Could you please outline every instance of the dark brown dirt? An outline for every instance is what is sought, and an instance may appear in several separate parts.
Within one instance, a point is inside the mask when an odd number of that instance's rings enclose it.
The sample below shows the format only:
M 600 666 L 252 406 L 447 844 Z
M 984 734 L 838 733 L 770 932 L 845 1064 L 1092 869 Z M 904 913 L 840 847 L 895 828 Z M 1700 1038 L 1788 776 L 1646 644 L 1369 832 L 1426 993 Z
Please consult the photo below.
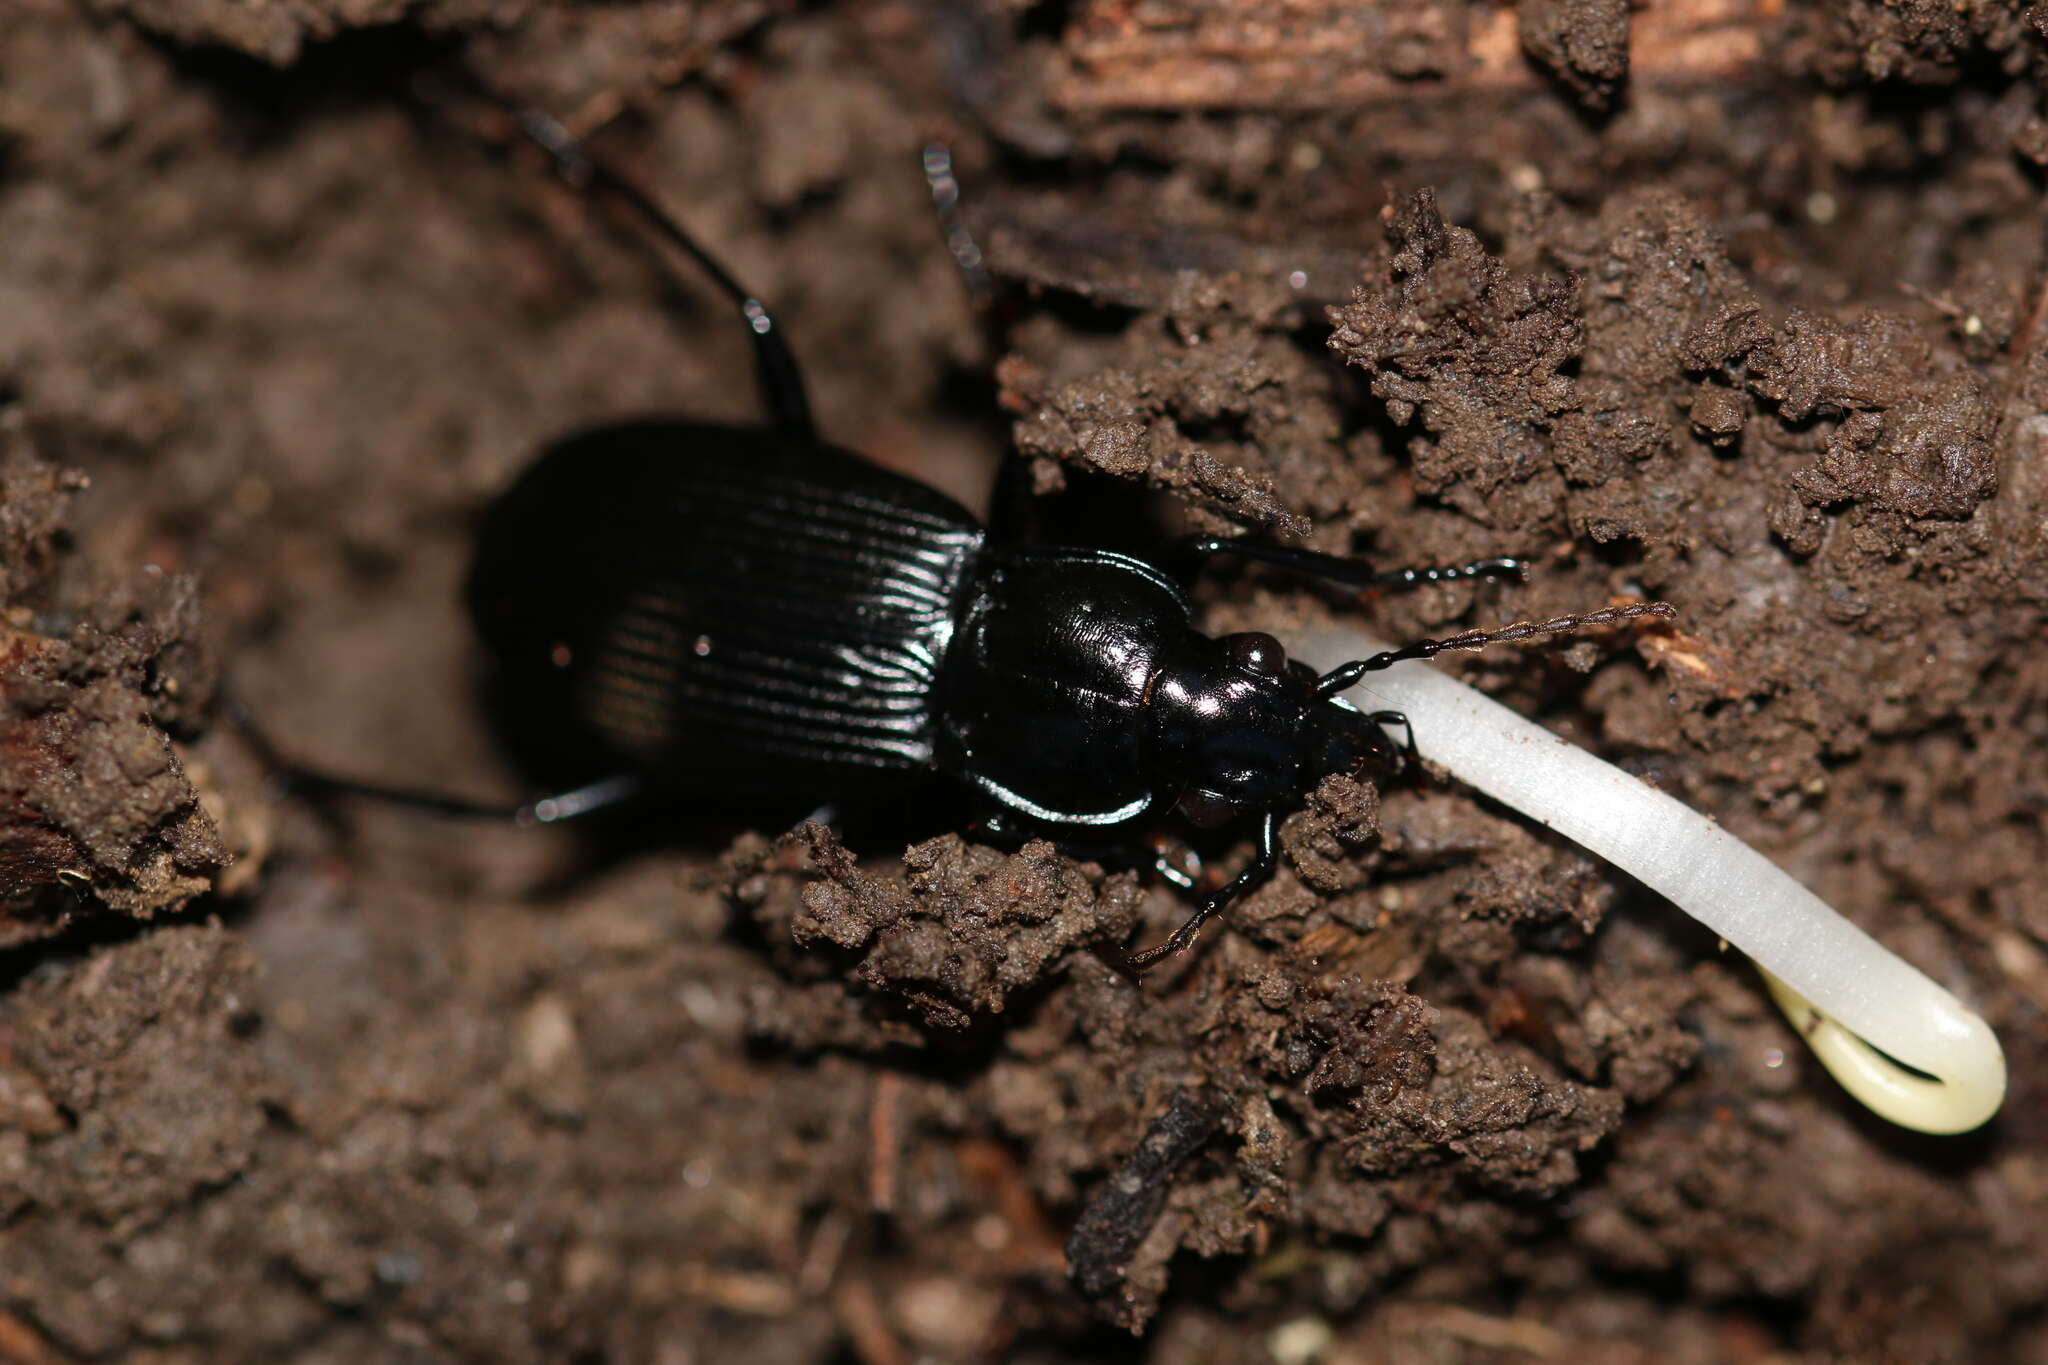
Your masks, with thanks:
M 1715 4 L 1430 4 L 622 5 L 35 0 L 0 29 L 0 931 L 0 1357 L 27 1361 L 1028 1360 L 2027 1362 L 2048 1357 L 2048 1045 L 2048 268 L 2042 223 L 2048 24 L 2013 5 Z M 1134 990 L 1097 952 L 1161 935 L 1186 908 L 1172 890 L 1044 845 L 980 847 L 947 806 L 898 836 L 713 813 L 683 829 L 523 832 L 282 796 L 223 713 L 231 694 L 295 755 L 364 778 L 509 797 L 520 779 L 482 717 L 457 589 L 477 512 L 549 435 L 629 412 L 751 420 L 747 345 L 720 302 L 445 104 L 453 61 L 562 112 L 679 209 L 785 315 L 829 435 L 980 503 L 1004 446 L 1024 451 L 1054 524 L 1247 526 L 1398 564 L 1523 555 L 1532 579 L 1354 602 L 1263 572 L 1218 575 L 1201 600 L 1217 630 L 1362 612 L 1395 637 L 1657 596 L 1679 607 L 1677 629 L 1501 651 L 1459 665 L 1468 677 L 1718 818 L 1984 1013 L 2006 1043 L 2013 1093 L 1985 1133 L 1919 1140 L 1862 1115 L 1799 1048 L 1747 968 L 1615 871 L 1451 784 L 1326 783 L 1284 829 L 1284 869 L 1200 946 Z M 978 314 L 938 237 L 915 154 L 949 139 L 1001 296 Z M 1228 834 L 1201 847 L 1220 874 L 1249 851 Z
M 152 565 L 126 582 L 51 582 L 67 501 L 90 485 L 86 476 L 41 462 L 18 441 L 0 459 L 0 535 L 7 547 L 4 600 L 11 611 L 0 638 L 0 914 L 0 943 L 17 944 L 61 929 L 79 909 L 82 892 L 99 908 L 141 918 L 177 908 L 210 889 L 230 856 L 186 775 L 171 736 L 202 725 L 214 682 L 213 660 L 199 641 L 199 588 L 190 576 L 170 577 Z

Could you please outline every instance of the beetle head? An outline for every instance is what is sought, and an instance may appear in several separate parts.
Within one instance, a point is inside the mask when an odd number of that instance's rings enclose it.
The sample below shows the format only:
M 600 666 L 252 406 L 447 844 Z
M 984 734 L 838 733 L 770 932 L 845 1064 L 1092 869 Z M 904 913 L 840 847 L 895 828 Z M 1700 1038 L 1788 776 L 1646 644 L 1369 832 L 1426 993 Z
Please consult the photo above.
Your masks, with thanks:
M 1196 826 L 1214 826 L 1244 811 L 1273 809 L 1290 803 L 1330 772 L 1355 772 L 1392 748 L 1378 727 L 1360 713 L 1315 696 L 1316 674 L 1302 663 L 1289 661 L 1277 639 L 1254 631 L 1212 639 L 1195 637 L 1179 657 L 1163 665 L 1148 684 L 1150 752 L 1158 778 L 1181 789 L 1180 810 Z

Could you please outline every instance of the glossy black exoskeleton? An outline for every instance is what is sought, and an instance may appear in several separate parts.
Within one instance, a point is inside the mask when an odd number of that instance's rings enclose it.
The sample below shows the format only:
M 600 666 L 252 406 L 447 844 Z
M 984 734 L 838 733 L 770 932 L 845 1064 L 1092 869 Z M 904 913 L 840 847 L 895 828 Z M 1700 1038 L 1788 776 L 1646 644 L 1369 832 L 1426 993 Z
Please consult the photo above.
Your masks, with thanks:
M 527 699 L 528 720 L 596 771 L 620 776 L 541 806 L 540 819 L 581 812 L 628 790 L 854 798 L 940 775 L 971 789 L 988 825 L 1101 845 L 1119 842 L 1169 808 L 1204 826 L 1247 814 L 1258 821 L 1258 854 L 1233 882 L 1202 897 L 1197 913 L 1164 944 L 1130 959 L 1139 968 L 1191 942 L 1199 923 L 1272 872 L 1278 820 L 1327 774 L 1399 769 L 1405 755 L 1381 727 L 1401 717 L 1360 713 L 1335 697 L 1366 671 L 1495 638 L 1482 633 L 1419 643 L 1318 676 L 1262 633 L 1204 636 L 1181 584 L 1152 564 L 1095 548 L 995 545 L 977 519 L 944 494 L 821 441 L 812 433 L 799 374 L 768 313 L 633 185 L 586 158 L 553 124 L 528 114 L 524 123 L 572 180 L 617 196 L 702 265 L 743 307 L 779 426 L 749 429 L 655 420 L 580 432 L 552 445 L 487 514 L 469 587 L 470 607 L 506 690 Z M 1407 583 L 1520 571 L 1513 560 L 1381 575 L 1358 561 L 1222 538 L 1194 543 L 1195 552 L 1256 558 L 1352 584 Z M 1615 619 L 1628 608 L 1550 624 L 1557 628 Z

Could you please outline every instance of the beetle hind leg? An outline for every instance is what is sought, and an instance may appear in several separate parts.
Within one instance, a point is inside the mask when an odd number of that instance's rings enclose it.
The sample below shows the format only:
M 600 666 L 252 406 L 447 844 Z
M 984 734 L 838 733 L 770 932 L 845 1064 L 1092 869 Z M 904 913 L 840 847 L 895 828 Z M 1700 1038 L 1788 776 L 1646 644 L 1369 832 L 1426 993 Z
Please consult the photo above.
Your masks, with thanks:
M 523 105 L 487 84 L 473 72 L 460 69 L 444 74 L 458 92 L 495 108 L 524 136 L 549 156 L 560 179 L 579 192 L 624 206 L 644 228 L 688 258 L 736 308 L 755 348 L 757 372 L 763 396 L 781 430 L 801 438 L 813 438 L 815 431 L 802 371 L 782 328 L 761 298 L 746 289 L 716 255 L 691 234 L 652 193 L 642 187 L 634 178 L 591 151 L 555 117 L 537 108 Z M 444 102 L 423 91 L 422 95 L 430 105 Z
M 287 790 L 318 800 L 337 796 L 367 799 L 443 817 L 497 821 L 524 827 L 559 823 L 630 802 L 641 794 L 645 784 L 635 775 L 619 774 L 516 805 L 478 801 L 437 792 L 374 783 L 329 773 L 299 763 L 280 752 L 240 699 L 229 696 L 223 710 L 275 782 Z
M 642 785 L 637 776 L 617 775 L 562 792 L 542 796 L 518 805 L 474 801 L 463 797 L 360 781 L 288 763 L 272 770 L 287 788 L 315 799 L 337 796 L 361 798 L 443 817 L 501 822 L 521 827 L 560 823 L 627 803 L 640 793 Z

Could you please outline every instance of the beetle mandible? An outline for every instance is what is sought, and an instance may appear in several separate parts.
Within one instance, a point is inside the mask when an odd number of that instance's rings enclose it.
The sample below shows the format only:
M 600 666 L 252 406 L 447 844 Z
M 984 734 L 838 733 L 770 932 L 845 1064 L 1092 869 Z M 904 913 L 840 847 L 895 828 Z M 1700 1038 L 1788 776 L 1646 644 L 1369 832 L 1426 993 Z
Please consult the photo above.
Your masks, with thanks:
M 613 197 L 697 264 L 742 312 L 775 424 L 753 428 L 653 419 L 583 430 L 553 443 L 486 513 L 468 586 L 469 607 L 502 686 L 604 779 L 520 809 L 526 820 L 557 821 L 648 792 L 861 797 L 936 775 L 971 789 L 993 830 L 1117 844 L 1169 808 L 1205 828 L 1244 816 L 1257 821 L 1255 856 L 1230 883 L 1201 895 L 1191 916 L 1166 941 L 1126 959 L 1134 972 L 1192 944 L 1202 923 L 1272 875 L 1280 819 L 1328 774 L 1398 773 L 1413 751 L 1388 737 L 1400 714 L 1360 712 L 1336 696 L 1375 669 L 1502 640 L 1671 612 L 1661 604 L 1631 604 L 1545 622 L 1418 641 L 1317 675 L 1264 633 L 1205 636 L 1182 584 L 1150 562 L 1097 548 L 995 544 L 979 520 L 947 495 L 820 440 L 813 427 L 799 367 L 770 311 L 633 182 L 587 154 L 552 118 L 524 109 L 513 115 L 572 185 Z M 1522 574 L 1517 559 L 1381 573 L 1364 561 L 1232 537 L 1191 541 L 1194 555 L 1258 560 L 1352 586 L 1392 586 Z M 499 811 L 316 776 L 325 785 L 476 815 Z

